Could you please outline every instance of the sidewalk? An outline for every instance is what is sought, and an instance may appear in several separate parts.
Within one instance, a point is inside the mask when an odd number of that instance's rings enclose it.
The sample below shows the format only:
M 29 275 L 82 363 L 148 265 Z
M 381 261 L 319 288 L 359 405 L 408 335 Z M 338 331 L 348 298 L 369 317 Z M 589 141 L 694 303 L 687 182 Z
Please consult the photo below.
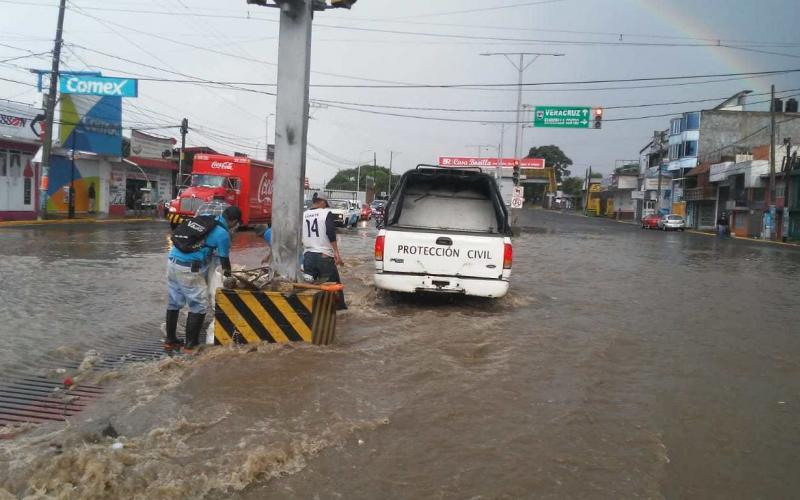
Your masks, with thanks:
M 800 248 L 800 242 L 784 242 L 760 239 L 761 238 L 746 237 L 742 237 L 734 235 L 730 235 L 725 237 L 732 240 L 750 241 L 754 242 L 778 245 L 791 247 Z M 688 234 L 689 233 L 713 237 L 718 237 L 717 233 L 712 231 L 691 229 L 687 229 Z
M 552 210 L 552 212 L 560 213 L 561 214 L 581 217 L 592 220 L 602 220 L 634 225 L 639 225 L 639 223 L 635 221 L 622 221 L 601 216 L 588 216 L 579 211 L 565 210 Z M 785 246 L 796 248 L 800 248 L 800 242 L 782 242 L 749 237 L 738 237 L 734 235 L 731 235 L 726 238 L 733 240 L 749 241 L 752 242 L 770 244 Z M 714 237 L 718 237 L 716 232 L 712 231 L 691 229 L 687 229 L 686 232 L 689 233 Z
M 156 221 L 167 220 L 156 216 L 145 217 L 141 216 L 133 216 L 106 218 L 90 217 L 83 215 L 70 219 L 65 216 L 59 215 L 52 215 L 47 220 L 27 220 L 5 221 L 0 221 L 0 228 L 41 225 L 48 225 L 67 224 L 124 223 Z

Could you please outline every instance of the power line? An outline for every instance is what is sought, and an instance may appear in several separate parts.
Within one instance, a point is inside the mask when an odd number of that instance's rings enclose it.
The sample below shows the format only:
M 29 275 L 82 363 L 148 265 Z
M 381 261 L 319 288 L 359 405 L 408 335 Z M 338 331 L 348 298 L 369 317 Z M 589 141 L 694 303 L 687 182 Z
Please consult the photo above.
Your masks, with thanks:
M 522 83 L 524 87 L 575 85 L 593 85 L 607 83 L 628 83 L 658 81 L 690 80 L 729 77 L 751 77 L 780 75 L 800 72 L 800 68 L 752 72 L 688 75 L 610 79 L 537 82 Z M 105 52 L 75 44 L 70 44 L 71 46 L 112 58 L 138 65 L 159 71 L 176 74 L 187 78 L 186 80 L 151 77 L 141 77 L 140 80 L 146 81 L 180 83 L 196 83 L 200 82 L 209 84 L 230 86 L 275 87 L 277 83 L 261 82 L 231 81 L 218 81 L 205 79 L 191 75 L 136 61 Z M 517 87 L 519 83 L 460 84 L 407 84 L 393 85 L 335 84 L 311 84 L 311 87 L 322 88 L 365 88 L 388 89 L 405 89 L 476 88 L 487 89 L 494 88 Z M 254 92 L 254 89 L 239 87 L 236 89 Z M 702 82 L 690 82 L 695 85 Z M 587 89 L 573 89 L 577 90 L 589 90 Z
M 544 4 L 559 3 L 565 0 L 538 0 L 535 1 L 520 3 L 499 6 L 478 8 L 456 11 L 443 12 L 433 13 L 402 17 L 396 19 L 405 19 L 431 17 L 445 16 L 479 12 L 495 11 L 520 7 L 525 7 Z

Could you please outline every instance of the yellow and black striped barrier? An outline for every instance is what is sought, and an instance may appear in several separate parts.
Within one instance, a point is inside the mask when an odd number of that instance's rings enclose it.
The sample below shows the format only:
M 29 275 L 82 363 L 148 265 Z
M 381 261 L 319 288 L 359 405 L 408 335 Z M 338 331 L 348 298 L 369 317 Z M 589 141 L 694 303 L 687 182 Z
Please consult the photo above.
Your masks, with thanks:
M 182 222 L 183 218 L 183 216 L 177 213 L 172 212 L 174 213 L 168 213 L 167 215 L 167 219 L 170 223 L 172 226 L 176 226 Z
M 215 296 L 215 344 L 227 345 L 232 343 L 243 344 L 266 342 L 274 343 L 299 342 L 307 342 L 319 345 L 327 345 L 333 342 L 335 336 L 336 318 L 336 304 L 335 293 L 322 291 L 314 292 L 286 293 L 262 291 L 234 290 L 219 288 Z

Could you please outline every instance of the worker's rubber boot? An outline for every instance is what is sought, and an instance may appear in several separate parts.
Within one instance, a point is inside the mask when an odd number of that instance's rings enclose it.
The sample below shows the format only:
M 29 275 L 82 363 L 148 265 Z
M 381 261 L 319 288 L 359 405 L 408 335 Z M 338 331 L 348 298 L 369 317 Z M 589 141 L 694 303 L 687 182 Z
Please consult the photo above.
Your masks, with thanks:
M 166 336 L 163 342 L 164 348 L 165 350 L 170 351 L 175 349 L 179 349 L 184 342 L 177 338 L 177 327 L 180 310 L 167 310 L 166 315 L 166 321 L 165 326 Z
M 194 353 L 200 344 L 200 335 L 203 324 L 205 318 L 205 314 L 189 313 L 187 318 L 186 327 L 186 341 L 183 350 L 188 353 Z

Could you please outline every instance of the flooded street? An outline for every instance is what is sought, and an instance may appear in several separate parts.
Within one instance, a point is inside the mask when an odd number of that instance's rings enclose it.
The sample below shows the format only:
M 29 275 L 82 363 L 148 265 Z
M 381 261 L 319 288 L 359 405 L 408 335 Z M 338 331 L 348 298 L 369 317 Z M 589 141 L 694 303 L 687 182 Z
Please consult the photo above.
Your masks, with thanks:
M 511 294 L 500 300 L 401 298 L 379 294 L 372 288 L 373 227 L 341 232 L 344 282 L 350 309 L 340 315 L 334 346 L 298 345 L 208 349 L 195 359 L 176 358 L 133 364 L 93 375 L 109 392 L 96 404 L 64 424 L 48 424 L 0 441 L 0 495 L 79 498 L 589 498 L 789 498 L 800 488 L 800 334 L 800 249 L 696 234 L 643 231 L 636 226 L 528 209 L 519 216 L 524 233 L 515 240 Z M 1 261 L 0 369 L 31 370 L 66 360 L 80 360 L 89 349 L 159 337 L 165 305 L 165 259 L 168 225 L 155 223 L 25 227 L 0 230 L 5 256 Z M 256 266 L 264 252 L 263 243 L 250 232 L 234 238 L 233 265 Z M 102 435 L 109 423 L 119 438 Z

